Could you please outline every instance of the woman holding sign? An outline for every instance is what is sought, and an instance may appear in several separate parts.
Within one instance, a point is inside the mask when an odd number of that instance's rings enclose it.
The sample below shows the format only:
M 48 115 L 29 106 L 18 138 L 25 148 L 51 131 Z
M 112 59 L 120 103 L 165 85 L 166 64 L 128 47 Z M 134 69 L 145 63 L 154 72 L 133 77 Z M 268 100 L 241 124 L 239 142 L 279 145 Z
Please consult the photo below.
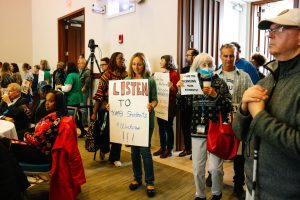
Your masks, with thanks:
M 194 60 L 190 72 L 198 71 L 198 78 L 203 94 L 199 94 L 186 96 L 187 100 L 186 102 L 192 106 L 193 112 L 191 126 L 193 171 L 196 190 L 196 196 L 195 200 L 206 199 L 205 180 L 205 169 L 207 158 L 207 150 L 206 145 L 209 120 L 217 122 L 219 118 L 219 114 L 222 113 L 222 122 L 228 122 L 228 115 L 231 110 L 231 97 L 227 85 L 218 75 L 213 73 L 213 60 L 211 56 L 205 53 L 200 53 Z M 222 198 L 223 170 L 223 160 L 215 155 L 210 154 L 209 159 L 209 170 L 212 175 L 212 199 L 218 200 Z M 179 87 L 184 87 L 183 82 L 179 81 L 177 85 Z M 180 103 L 180 94 L 178 97 L 178 103 Z
M 94 121 L 97 115 L 101 117 L 101 112 L 107 112 L 106 107 L 108 100 L 108 96 L 109 80 L 121 80 L 126 78 L 127 76 L 126 68 L 123 55 L 121 52 L 116 52 L 112 54 L 109 63 L 108 70 L 104 72 L 99 81 L 97 90 L 93 98 L 95 102 L 93 109 L 93 113 L 91 116 L 91 120 Z M 120 160 L 121 148 L 122 144 L 112 143 L 110 151 L 109 160 L 112 163 L 117 167 L 120 167 L 122 164 Z M 109 152 L 109 124 L 110 123 L 106 123 L 105 129 L 102 138 L 103 139 L 102 144 L 100 148 L 102 158 L 104 159 L 105 153 Z M 109 118 L 105 121 L 109 122 Z
M 145 176 L 145 181 L 147 185 L 147 195 L 152 198 L 155 194 L 154 185 L 154 177 L 153 162 L 150 148 L 151 146 L 151 138 L 154 128 L 154 109 L 157 104 L 157 95 L 156 84 L 154 80 L 150 75 L 151 73 L 150 66 L 148 61 L 143 53 L 135 53 L 132 57 L 130 61 L 128 73 L 128 77 L 125 79 L 148 79 L 149 87 L 148 89 L 149 93 L 149 102 L 147 107 L 149 114 L 149 146 L 147 147 L 131 146 L 131 154 L 133 169 L 134 176 L 134 180 L 129 186 L 130 190 L 135 190 L 142 185 L 142 171 L 141 158 L 142 156 L 144 166 Z
M 168 121 L 160 118 L 156 118 L 159 126 L 160 144 L 161 148 L 157 151 L 152 154 L 155 156 L 160 156 L 160 158 L 166 158 L 172 156 L 172 151 L 174 144 L 174 140 L 173 121 L 176 114 L 176 96 L 178 89 L 176 85 L 179 80 L 179 75 L 176 70 L 176 65 L 175 65 L 173 57 L 170 55 L 165 55 L 161 57 L 160 67 L 164 69 L 164 73 L 169 73 L 169 75 L 170 79 L 168 83 L 169 91 L 168 117 Z

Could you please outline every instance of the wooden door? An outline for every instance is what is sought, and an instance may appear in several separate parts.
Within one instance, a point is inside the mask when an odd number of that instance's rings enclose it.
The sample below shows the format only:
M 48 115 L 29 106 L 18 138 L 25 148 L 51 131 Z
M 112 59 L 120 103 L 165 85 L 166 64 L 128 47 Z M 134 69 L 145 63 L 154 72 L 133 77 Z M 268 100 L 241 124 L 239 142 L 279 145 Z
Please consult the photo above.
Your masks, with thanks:
M 84 16 L 85 12 L 84 8 L 83 8 L 69 14 L 59 18 L 58 21 L 58 60 L 66 63 L 69 62 L 74 62 L 76 63 L 78 58 L 80 54 L 84 54 L 85 50 L 85 45 L 84 41 L 85 37 L 85 20 L 84 22 L 85 17 Z M 77 18 L 81 18 L 81 20 L 76 20 Z
M 178 43 L 177 62 L 179 65 L 179 72 L 181 71 L 181 67 L 185 67 L 185 53 L 188 48 L 195 48 L 199 50 L 199 52 L 205 52 L 209 54 L 214 57 L 216 66 L 218 66 L 219 48 L 219 30 L 223 7 L 224 5 L 223 0 L 178 0 Z M 183 138 L 181 125 L 180 120 L 181 117 L 179 111 L 176 116 L 176 149 L 178 150 L 182 149 L 183 145 Z
M 84 40 L 82 27 L 75 27 L 71 25 L 69 25 L 67 30 L 66 31 L 66 45 L 67 49 L 66 50 L 68 53 L 66 57 L 66 60 L 69 62 L 74 62 L 76 63 L 79 56 L 79 55 L 83 53 L 84 47 Z

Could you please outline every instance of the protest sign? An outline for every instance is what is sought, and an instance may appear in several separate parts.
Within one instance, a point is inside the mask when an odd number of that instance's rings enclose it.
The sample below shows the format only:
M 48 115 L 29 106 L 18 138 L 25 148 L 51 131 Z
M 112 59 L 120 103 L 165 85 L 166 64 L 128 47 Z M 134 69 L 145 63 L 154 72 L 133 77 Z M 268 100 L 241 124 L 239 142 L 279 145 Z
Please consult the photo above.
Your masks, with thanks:
M 158 105 L 155 108 L 155 116 L 162 119 L 167 120 L 168 120 L 168 115 L 169 97 L 169 90 L 168 83 L 170 79 L 169 77 L 169 73 L 162 73 L 158 72 L 154 74 L 154 78 L 156 82 L 157 90 Z
M 139 80 L 117 80 L 109 81 L 109 85 L 110 123 L 110 142 L 119 143 L 137 146 L 143 146 L 147 147 L 149 144 L 149 113 L 147 109 L 149 91 L 148 93 L 148 79 L 141 79 Z
M 181 88 L 181 95 L 194 95 L 203 94 L 203 93 L 200 86 L 199 81 L 197 74 L 197 72 L 190 72 L 192 73 L 180 74 L 181 79 L 183 83 L 183 86 Z

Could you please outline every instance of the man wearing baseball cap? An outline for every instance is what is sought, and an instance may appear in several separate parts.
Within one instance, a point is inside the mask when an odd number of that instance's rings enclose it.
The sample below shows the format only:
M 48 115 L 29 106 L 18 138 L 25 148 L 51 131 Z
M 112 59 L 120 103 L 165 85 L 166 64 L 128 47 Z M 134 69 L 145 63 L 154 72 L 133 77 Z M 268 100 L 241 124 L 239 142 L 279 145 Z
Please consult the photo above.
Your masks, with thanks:
M 261 21 L 258 25 L 259 29 L 266 30 L 269 34 L 269 51 L 276 59 L 267 64 L 267 68 L 271 71 L 270 75 L 245 91 L 240 108 L 234 120 L 234 130 L 240 139 L 247 141 L 249 146 L 245 149 L 250 149 L 250 156 L 246 157 L 245 169 L 247 186 L 246 199 L 270 199 L 274 200 L 291 199 L 300 199 L 300 93 L 300 9 L 290 9 L 281 12 L 277 17 Z M 254 148 L 256 149 L 254 159 L 253 156 Z

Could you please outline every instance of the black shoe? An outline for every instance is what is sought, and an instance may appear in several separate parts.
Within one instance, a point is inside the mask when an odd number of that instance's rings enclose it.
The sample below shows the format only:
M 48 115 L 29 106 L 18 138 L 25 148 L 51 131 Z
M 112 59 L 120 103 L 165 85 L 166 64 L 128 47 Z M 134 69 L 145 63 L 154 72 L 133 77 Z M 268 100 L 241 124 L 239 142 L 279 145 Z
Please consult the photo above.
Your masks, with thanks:
M 192 160 L 192 154 L 190 157 L 190 160 Z
M 160 148 L 159 150 L 153 153 L 153 156 L 159 156 L 165 153 L 166 149 Z
M 213 195 L 211 199 L 212 200 L 221 200 L 222 194 L 222 193 L 219 195 Z
M 165 158 L 173 156 L 172 155 L 172 150 L 167 149 L 164 153 L 160 155 L 160 158 Z
M 86 136 L 87 132 L 86 130 L 80 132 L 82 133 L 77 137 L 80 138 L 84 138 L 82 137 Z
M 238 184 L 235 184 L 234 187 L 234 192 L 238 198 L 240 200 L 241 199 L 245 199 L 245 191 L 242 185 Z
M 155 189 L 153 185 L 147 185 L 147 186 L 146 190 L 147 194 L 148 197 L 152 197 L 155 196 Z
M 131 183 L 130 183 L 129 188 L 132 192 L 133 191 L 135 190 L 143 184 L 140 182 L 135 181 Z
M 206 198 L 195 197 L 195 199 L 193 200 L 206 200 Z
M 191 155 L 192 151 L 191 153 L 191 150 L 186 150 L 182 151 L 180 154 L 179 152 L 179 157 L 183 157 L 189 155 Z
M 100 156 L 101 160 L 104 160 L 105 158 L 105 153 L 103 153 L 100 149 Z
M 206 186 L 208 187 L 212 187 L 211 173 L 209 171 L 209 174 L 206 180 Z

